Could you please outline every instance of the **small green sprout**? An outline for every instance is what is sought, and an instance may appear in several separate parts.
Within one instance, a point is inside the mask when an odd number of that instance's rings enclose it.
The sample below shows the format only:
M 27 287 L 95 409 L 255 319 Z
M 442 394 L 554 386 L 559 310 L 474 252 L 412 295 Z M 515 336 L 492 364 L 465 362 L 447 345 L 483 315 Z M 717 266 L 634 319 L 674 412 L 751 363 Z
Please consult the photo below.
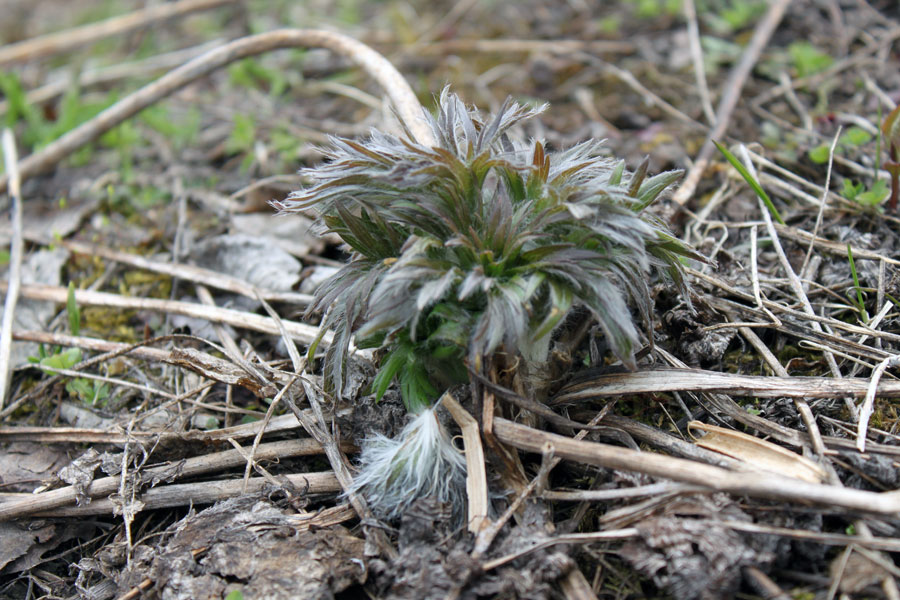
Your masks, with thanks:
M 83 354 L 80 348 L 72 347 L 64 350 L 59 347 L 55 347 L 48 351 L 42 343 L 38 351 L 38 356 L 27 357 L 29 362 L 37 364 L 44 373 L 50 375 L 55 375 L 61 370 L 69 370 L 82 361 Z M 66 383 L 65 389 L 72 396 L 79 398 L 82 402 L 92 405 L 101 405 L 109 395 L 109 389 L 106 383 L 82 377 L 69 379 Z M 80 334 L 81 314 L 75 298 L 75 288 L 73 282 L 69 282 L 66 307 L 67 316 L 70 332 L 76 336 Z
M 793 62 L 797 77 L 802 78 L 821 72 L 830 67 L 834 62 L 834 58 L 822 51 L 808 41 L 798 41 L 791 44 L 788 48 L 788 52 Z
M 718 142 L 714 141 L 716 147 L 728 161 L 739 173 L 762 201 L 772 216 L 779 224 L 784 225 L 785 223 L 771 199 L 759 183 L 736 157 L 724 146 Z
M 848 242 L 847 248 L 848 259 L 857 300 L 856 307 L 859 312 L 862 323 L 868 323 L 869 317 L 866 309 L 862 291 L 859 280 L 851 245 Z

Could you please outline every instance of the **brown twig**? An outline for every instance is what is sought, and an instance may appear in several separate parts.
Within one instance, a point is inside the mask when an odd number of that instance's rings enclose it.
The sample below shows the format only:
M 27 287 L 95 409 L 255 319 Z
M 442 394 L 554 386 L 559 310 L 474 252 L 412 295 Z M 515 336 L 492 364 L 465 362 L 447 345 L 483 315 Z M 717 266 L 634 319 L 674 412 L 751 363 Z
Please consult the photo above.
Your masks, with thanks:
M 467 524 L 470 532 L 478 534 L 488 522 L 488 513 L 489 507 L 485 457 L 477 422 L 455 399 L 449 392 L 445 392 L 440 401 L 460 428 L 462 432 L 467 469 L 466 486 L 468 502 L 468 517 Z
M 494 419 L 494 433 L 500 441 L 523 450 L 540 453 L 548 442 L 552 445 L 557 455 L 569 460 L 610 468 L 631 471 L 705 487 L 712 490 L 760 498 L 817 504 L 868 513 L 895 515 L 900 512 L 900 492 L 875 493 L 826 485 L 818 485 L 779 475 L 742 471 L 735 471 L 682 459 L 603 444 L 580 441 L 535 429 L 499 418 Z
M 78 493 L 73 485 L 54 490 L 33 494 L 0 495 L 0 522 L 74 504 Z M 184 478 L 218 471 L 243 465 L 246 460 L 238 450 L 225 451 L 186 459 L 179 464 L 168 465 L 146 469 L 141 473 L 144 480 L 150 480 L 155 476 Z M 322 452 L 322 446 L 315 441 L 307 438 L 260 445 L 255 460 L 272 460 L 289 456 L 316 454 Z M 93 480 L 84 492 L 91 497 L 102 497 L 113 493 L 119 488 L 119 477 L 106 477 Z M 235 482 L 239 488 L 243 480 L 236 478 Z M 320 478 L 324 483 L 327 479 L 323 474 Z
M 149 57 L 145 59 L 123 63 L 97 69 L 91 69 L 57 78 L 26 93 L 25 101 L 28 105 L 41 106 L 63 95 L 76 84 L 83 90 L 95 86 L 112 83 L 124 79 L 146 76 L 174 68 L 199 55 L 225 43 L 225 40 L 217 39 L 192 47 Z M 10 109 L 9 99 L 0 100 L 0 115 L 5 115 Z
M 241 478 L 167 485 L 162 485 L 143 491 L 138 498 L 143 505 L 143 510 L 202 504 L 211 504 L 222 500 L 247 494 L 257 494 L 268 488 L 277 487 L 281 480 L 305 494 L 333 494 L 342 491 L 332 472 L 317 472 L 315 473 L 287 474 L 278 475 L 274 480 L 266 477 Z M 114 515 L 115 504 L 107 498 L 100 498 L 81 506 L 68 506 L 42 511 L 33 515 L 39 517 L 82 517 L 92 515 Z
M 281 334 L 278 325 L 270 318 L 248 312 L 187 302 L 149 298 L 128 297 L 116 294 L 86 290 L 75 290 L 75 301 L 81 306 L 103 306 L 111 308 L 142 310 L 182 315 L 275 335 Z M 26 298 L 49 301 L 64 304 L 69 291 L 64 287 L 35 284 L 21 286 L 21 295 Z M 307 345 L 315 340 L 319 331 L 317 327 L 293 321 L 284 321 L 284 325 L 291 337 Z M 327 334 L 323 337 L 322 344 L 326 346 L 331 343 L 331 336 Z M 9 283 L 0 279 L 0 290 L 7 290 Z

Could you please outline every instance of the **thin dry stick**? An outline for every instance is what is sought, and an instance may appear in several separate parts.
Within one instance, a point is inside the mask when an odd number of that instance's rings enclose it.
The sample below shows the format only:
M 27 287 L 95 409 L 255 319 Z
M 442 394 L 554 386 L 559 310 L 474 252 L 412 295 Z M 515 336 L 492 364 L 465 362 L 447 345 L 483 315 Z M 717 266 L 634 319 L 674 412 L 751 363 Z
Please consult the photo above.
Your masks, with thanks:
M 427 146 L 435 145 L 433 134 L 422 117 L 422 107 L 408 83 L 390 62 L 371 48 L 347 36 L 338 33 L 318 30 L 282 29 L 239 39 L 207 53 L 170 72 L 159 79 L 124 98 L 89 121 L 70 131 L 41 150 L 22 160 L 19 166 L 21 177 L 26 178 L 50 168 L 83 146 L 142 110 L 190 83 L 232 62 L 273 50 L 287 48 L 325 48 L 349 59 L 376 80 L 391 100 L 403 124 L 417 142 Z M 7 175 L 0 178 L 0 193 L 4 192 L 8 184 Z
M 636 498 L 647 496 L 656 496 L 671 493 L 684 494 L 706 492 L 706 488 L 668 481 L 644 485 L 613 489 L 589 490 L 550 490 L 542 492 L 541 497 L 548 500 L 567 501 L 606 502 L 616 500 Z
M 873 412 L 873 407 L 879 383 L 882 375 L 887 368 L 896 368 L 900 367 L 900 355 L 896 355 L 885 359 L 873 370 L 870 383 L 867 389 L 864 401 L 859 413 L 856 446 L 860 452 L 865 452 L 866 436 L 869 420 Z
M 794 271 L 782 247 L 770 213 L 760 197 L 758 200 L 758 206 L 765 222 L 774 248 L 784 271 L 787 275 L 790 286 L 800 302 L 805 312 L 809 315 L 815 314 L 800 280 Z M 805 401 L 796 400 L 795 404 L 799 411 L 820 457 L 824 456 L 818 451 L 824 449 L 821 443 L 821 435 L 811 411 Z M 829 352 L 824 352 L 825 357 L 833 376 L 838 379 L 843 377 L 833 355 Z M 739 148 L 741 155 L 742 161 L 753 177 L 757 178 L 754 166 L 745 148 L 742 144 Z M 811 325 L 814 329 L 821 330 L 821 325 L 814 321 Z M 848 406 L 854 405 L 850 400 L 846 399 Z
M 247 452 L 240 444 L 240 443 L 232 438 L 228 438 L 228 442 L 244 457 L 247 462 L 247 469 L 251 468 L 257 471 L 269 484 L 279 488 L 283 486 L 272 474 L 257 462 L 251 452 Z M 247 494 L 246 489 L 250 477 L 245 477 L 241 489 L 241 495 Z M 286 490 L 288 498 L 293 497 L 289 490 Z
M 814 245 L 813 241 L 818 235 L 819 229 L 821 225 L 828 196 L 828 191 L 830 187 L 830 183 L 834 158 L 834 152 L 842 130 L 842 126 L 839 126 L 833 138 L 829 151 L 828 160 L 825 183 L 822 189 L 824 189 L 819 206 L 812 236 L 807 252 L 800 270 L 801 274 L 806 272 L 807 266 L 812 256 Z
M 186 368 L 214 381 L 230 385 L 238 385 L 246 388 L 258 396 L 269 396 L 277 391 L 267 380 L 259 381 L 244 369 L 210 354 L 189 348 L 177 347 L 172 350 L 165 350 L 143 347 L 148 344 L 156 343 L 169 339 L 181 339 L 200 340 L 192 336 L 164 336 L 134 344 L 126 344 L 91 338 L 49 332 L 17 330 L 13 332 L 13 338 L 20 341 L 29 341 L 39 343 L 74 347 L 107 353 L 81 362 L 74 366 L 72 370 L 81 370 L 98 363 L 126 354 L 145 360 L 160 362 Z M 34 395 L 35 391 L 42 388 L 35 388 L 0 412 L 0 419 L 7 417 L 13 405 Z M 277 381 L 287 381 L 287 376 L 277 372 L 271 377 Z M 207 341 L 202 341 L 225 353 L 221 348 Z M 38 385 L 50 384 L 50 379 Z
M 306 494 L 332 494 L 340 492 L 340 487 L 332 472 L 314 472 L 310 473 L 278 475 L 274 480 L 264 477 L 255 477 L 250 479 L 245 486 L 241 479 L 198 482 L 183 484 L 160 485 L 142 492 L 140 498 L 144 510 L 201 504 L 211 504 L 218 501 L 247 494 L 257 494 L 274 485 L 282 487 L 286 484 Z M 115 509 L 112 501 L 107 498 L 98 498 L 83 506 L 65 505 L 45 510 L 34 514 L 42 516 L 66 516 L 113 515 Z
M 345 495 L 362 520 L 373 521 L 374 517 L 364 497 L 353 491 L 353 479 L 345 456 L 338 442 L 328 429 L 317 391 L 305 377 L 306 360 L 299 353 L 281 318 L 268 303 L 260 299 L 265 309 L 280 328 L 283 341 L 288 351 L 296 375 L 300 377 L 300 382 L 316 420 L 298 410 L 290 395 L 285 396 L 285 401 L 307 433 L 321 444 L 328 460 Z M 366 534 L 387 557 L 396 557 L 396 551 L 382 530 L 366 527 Z
M 246 371 L 254 376 L 261 382 L 267 381 L 264 375 L 249 362 L 245 360 L 236 342 L 228 333 L 224 326 L 217 323 L 213 323 L 213 328 L 227 355 L 232 361 L 239 365 Z M 215 302 L 210 292 L 205 286 L 197 285 L 195 288 L 198 299 L 205 305 L 215 307 Z
M 235 2 L 235 0 L 182 0 L 178 2 L 155 4 L 141 10 L 78 27 L 26 40 L 0 48 L 0 65 L 15 62 L 34 60 L 61 53 L 110 37 L 123 34 L 136 29 L 150 26 L 161 21 L 195 12 L 207 10 Z
M 425 44 L 414 44 L 406 50 L 417 55 L 427 54 L 444 56 L 451 53 L 470 52 L 481 54 L 492 53 L 530 53 L 534 52 L 569 55 L 579 51 L 595 54 L 606 54 L 611 53 L 628 54 L 636 51 L 636 46 L 632 42 L 611 40 L 535 39 L 453 39 L 444 41 Z
M 782 326 L 781 320 L 763 305 L 759 279 L 759 272 L 757 256 L 758 254 L 758 245 L 757 241 L 758 237 L 757 230 L 757 226 L 753 225 L 750 229 L 751 238 L 750 253 L 751 279 L 753 293 L 757 307 L 768 315 L 772 321 L 772 326 L 778 328 Z
M 747 327 L 740 327 L 738 330 L 760 354 L 773 371 L 780 377 L 790 377 L 789 373 L 781 364 L 774 355 L 753 330 Z M 808 429 L 810 434 L 810 438 L 813 450 L 819 458 L 824 460 L 826 448 L 821 435 L 817 429 Z M 804 422 L 810 421 L 815 422 L 810 408 L 805 399 L 795 397 L 794 402 Z
M 695 77 L 704 115 L 711 126 L 716 122 L 716 116 L 712 104 L 705 73 L 705 68 L 695 5 L 694 0 L 683 0 L 683 8 L 688 27 L 688 33 Z
M 0 521 L 26 516 L 42 511 L 75 504 L 78 493 L 73 485 L 36 494 L 10 495 L 0 494 Z M 178 465 L 172 464 L 146 469 L 141 473 L 147 482 L 155 477 L 166 479 L 170 477 L 185 478 L 210 473 L 219 472 L 224 469 L 237 467 L 244 464 L 245 458 L 234 449 L 202 456 L 188 458 Z M 318 442 L 305 438 L 260 445 L 256 456 L 256 460 L 272 460 L 289 456 L 297 456 L 323 453 L 322 447 Z M 86 493 L 91 497 L 104 496 L 115 492 L 119 485 L 119 477 L 106 477 L 93 480 Z M 239 488 L 241 480 L 234 480 Z
M 297 375 L 292 375 L 291 379 L 286 383 L 270 403 L 269 407 L 263 420 L 263 425 L 255 437 L 248 457 L 244 475 L 244 484 L 246 485 L 250 478 L 250 472 L 263 435 L 269 422 L 271 421 L 274 411 L 285 393 L 287 393 L 296 380 Z M 228 440 L 233 444 L 238 443 L 231 439 Z
M 617 78 L 639 94 L 645 102 L 658 108 L 673 118 L 695 128 L 705 130 L 706 126 L 681 111 L 647 88 L 629 71 L 603 60 L 592 54 L 578 53 L 578 58 L 590 64 L 595 65 L 607 73 Z
M 75 240 L 57 240 L 25 234 L 26 241 L 49 245 L 61 246 L 74 253 L 100 257 L 141 269 L 180 278 L 193 283 L 205 285 L 255 299 L 259 297 L 270 301 L 289 302 L 305 306 L 312 302 L 313 296 L 308 294 L 260 289 L 244 280 L 228 274 L 192 265 L 169 262 L 111 249 L 107 247 Z M 4 228 L 0 227 L 0 232 L 4 232 Z
M 686 176 L 682 184 L 673 196 L 673 201 L 682 206 L 692 197 L 701 178 L 709 163 L 715 147 L 713 141 L 722 137 L 727 130 L 732 113 L 740 97 L 745 82 L 765 46 L 780 23 L 791 0 L 773 0 L 767 12 L 758 24 L 747 48 L 743 53 L 740 61 L 733 69 L 723 87 L 722 95 L 716 111 L 716 121 L 709 133 L 693 165 Z
M 895 515 L 900 511 L 900 491 L 877 493 L 826 485 L 808 483 L 797 479 L 773 474 L 743 471 L 734 471 L 697 462 L 648 452 L 643 452 L 604 444 L 574 440 L 570 438 L 538 430 L 500 418 L 494 418 L 494 433 L 500 441 L 525 451 L 541 453 L 548 442 L 553 445 L 556 455 L 565 459 L 608 468 L 625 470 L 702 486 L 712 490 L 753 497 L 823 505 L 868 513 Z
M 218 307 L 210 307 L 195 303 L 149 298 L 126 297 L 116 294 L 86 290 L 75 290 L 75 301 L 81 306 L 102 306 L 113 308 L 144 310 L 166 313 L 172 313 L 253 330 L 278 336 L 281 332 L 277 323 L 270 318 L 248 312 Z M 35 284 L 21 286 L 20 295 L 32 299 L 49 301 L 63 304 L 67 301 L 68 289 L 64 287 Z M 304 344 L 308 344 L 315 340 L 319 331 L 317 327 L 293 321 L 282 322 L 290 337 Z M 326 346 L 331 343 L 332 336 L 325 334 L 321 343 Z M 9 283 L 0 279 L 0 291 L 8 288 Z
M 9 281 L 0 331 L 0 410 L 5 404 L 11 366 L 12 333 L 15 310 L 19 295 L 21 283 L 21 267 L 23 255 L 23 243 L 22 234 L 23 224 L 20 176 L 17 166 L 17 155 L 14 137 L 8 128 L 2 132 L 2 145 L 5 167 L 10 179 L 10 198 L 12 206 L 12 214 L 11 219 L 13 228 L 11 242 L 9 268 Z
M 643 393 L 662 393 L 678 391 L 688 391 L 712 393 L 726 393 L 736 396 L 744 395 L 765 398 L 833 398 L 847 395 L 857 397 L 864 397 L 871 381 L 864 378 L 849 378 L 833 379 L 818 377 L 786 377 L 742 375 L 688 368 L 684 369 L 661 369 L 600 375 L 586 382 L 568 386 L 550 401 L 550 406 L 557 406 L 585 400 Z M 900 381 L 880 381 L 877 392 L 881 397 L 900 397 Z
M 480 532 L 476 538 L 474 548 L 471 553 L 471 557 L 475 560 L 479 559 L 486 553 L 493 541 L 507 522 L 519 508 L 523 501 L 531 495 L 537 487 L 546 484 L 546 478 L 554 462 L 555 451 L 552 443 L 546 442 L 541 446 L 542 460 L 541 467 L 536 475 L 516 497 L 501 517 Z
M 141 391 L 153 395 L 159 396 L 170 399 L 178 398 L 179 396 L 175 394 L 143 384 L 136 383 L 116 378 L 88 373 L 80 370 L 42 367 L 37 364 L 30 364 L 29 367 L 40 370 L 46 374 L 58 375 L 62 375 L 75 378 L 82 378 L 105 383 L 115 386 L 122 386 Z
M 640 531 L 636 528 L 625 528 L 616 530 L 577 534 L 566 534 L 546 539 L 526 548 L 505 556 L 494 559 L 483 563 L 482 570 L 488 571 L 503 565 L 529 553 L 559 544 L 606 542 L 630 539 L 638 536 Z
M 780 236 L 799 242 L 813 241 L 818 249 L 825 250 L 838 256 L 847 257 L 848 252 L 846 243 L 841 243 L 813 236 L 811 233 L 797 228 L 779 224 L 775 224 L 775 228 L 778 232 Z M 851 251 L 855 259 L 866 259 L 883 261 L 893 266 L 900 266 L 900 259 L 887 256 L 878 253 L 861 247 L 851 246 Z
M 467 470 L 466 484 L 468 503 L 468 528 L 471 533 L 478 534 L 488 522 L 488 489 L 486 477 L 485 458 L 477 422 L 455 399 L 449 392 L 445 392 L 439 402 L 446 408 L 462 431 Z

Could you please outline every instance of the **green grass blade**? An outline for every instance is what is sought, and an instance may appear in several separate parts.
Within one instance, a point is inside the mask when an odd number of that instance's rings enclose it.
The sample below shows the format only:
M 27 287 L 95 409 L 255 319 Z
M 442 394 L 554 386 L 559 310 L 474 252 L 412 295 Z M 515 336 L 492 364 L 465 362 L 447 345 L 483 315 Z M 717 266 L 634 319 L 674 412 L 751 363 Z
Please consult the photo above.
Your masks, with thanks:
M 70 331 L 73 336 L 77 336 L 80 334 L 81 316 L 80 311 L 75 298 L 75 288 L 73 282 L 69 282 L 67 296 L 66 308 Z
M 848 242 L 847 247 L 847 251 L 850 268 L 857 297 L 858 309 L 863 323 L 868 323 L 869 317 L 864 302 L 853 255 L 851 246 Z
M 744 166 L 728 149 L 718 142 L 713 141 L 716 147 L 740 174 L 757 195 L 763 202 L 774 219 L 781 225 L 786 225 L 770 198 L 758 182 L 749 172 Z

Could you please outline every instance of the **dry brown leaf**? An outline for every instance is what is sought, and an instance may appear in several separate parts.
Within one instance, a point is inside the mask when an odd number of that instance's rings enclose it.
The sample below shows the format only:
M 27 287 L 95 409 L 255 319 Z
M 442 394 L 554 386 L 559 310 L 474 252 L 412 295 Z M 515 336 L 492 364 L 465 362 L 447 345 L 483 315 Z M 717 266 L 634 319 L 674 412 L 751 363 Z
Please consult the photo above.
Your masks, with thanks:
M 691 421 L 688 425 L 688 431 L 700 430 L 706 433 L 702 438 L 695 438 L 695 444 L 701 447 L 733 458 L 754 468 L 787 476 L 813 483 L 823 483 L 828 475 L 819 465 L 802 456 L 770 442 L 736 431 L 707 424 L 697 421 Z

